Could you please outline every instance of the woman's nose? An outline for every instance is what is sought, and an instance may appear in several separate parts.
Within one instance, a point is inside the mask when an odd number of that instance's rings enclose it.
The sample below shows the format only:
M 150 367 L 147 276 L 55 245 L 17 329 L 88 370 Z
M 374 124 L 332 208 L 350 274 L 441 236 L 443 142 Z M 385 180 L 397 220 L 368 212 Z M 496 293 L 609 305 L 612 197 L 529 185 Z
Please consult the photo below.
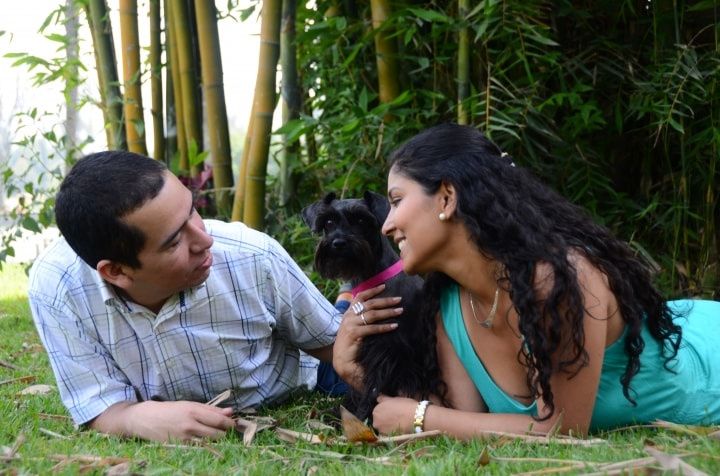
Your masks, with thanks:
M 382 233 L 386 235 L 390 235 L 394 229 L 394 225 L 391 218 L 392 216 L 392 210 L 388 215 L 382 226 Z

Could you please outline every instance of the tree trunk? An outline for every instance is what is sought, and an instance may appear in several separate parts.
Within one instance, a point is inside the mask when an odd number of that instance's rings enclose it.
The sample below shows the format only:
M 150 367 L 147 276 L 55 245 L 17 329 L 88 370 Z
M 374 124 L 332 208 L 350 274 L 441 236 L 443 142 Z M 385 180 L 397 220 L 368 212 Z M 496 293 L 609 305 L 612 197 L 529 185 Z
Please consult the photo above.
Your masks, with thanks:
M 295 38 L 296 0 L 283 0 L 282 23 L 280 42 L 280 61 L 282 73 L 281 95 L 282 99 L 282 124 L 299 117 L 301 105 L 300 87 L 298 81 Z M 280 197 L 282 206 L 287 206 L 295 193 L 292 176 L 293 164 L 298 160 L 299 144 L 296 140 L 290 145 L 284 135 L 280 166 Z
M 190 171 L 189 160 L 183 108 L 183 100 L 180 85 L 180 69 L 177 51 L 176 26 L 174 20 L 176 4 L 178 3 L 174 0 L 167 0 L 165 4 L 166 6 L 166 24 L 167 36 L 166 45 L 172 81 L 172 86 L 174 109 L 175 114 L 174 118 L 176 143 L 179 154 L 178 168 L 183 171 Z
M 132 152 L 147 156 L 147 150 L 145 140 L 145 125 L 141 89 L 140 51 L 137 14 L 137 0 L 120 0 L 119 5 L 122 52 L 124 94 L 125 92 L 124 111 L 128 148 Z
M 458 0 L 458 13 L 459 19 L 462 25 L 459 31 L 458 45 L 457 82 L 458 86 L 457 107 L 457 123 L 465 125 L 469 124 L 468 106 L 467 102 L 469 98 L 470 62 L 469 34 L 468 27 L 466 23 L 466 17 L 469 11 L 469 0 Z
M 173 4 L 172 9 L 174 48 L 173 54 L 177 56 L 179 69 L 179 83 L 175 83 L 182 96 L 182 114 L 191 176 L 195 177 L 203 165 L 197 162 L 197 156 L 203 149 L 202 130 L 199 111 L 199 88 L 193 55 L 194 50 L 192 36 L 191 18 L 188 6 L 184 1 L 172 1 L 168 2 Z
M 261 38 L 258 69 L 254 96 L 253 113 L 253 130 L 250 147 L 250 152 L 247 172 L 243 215 L 245 224 L 257 229 L 263 229 L 264 223 L 265 184 L 273 113 L 275 105 L 275 91 L 276 72 L 279 53 L 279 35 L 281 15 L 282 0 L 265 0 L 263 6 L 261 28 Z
M 66 173 L 72 163 L 76 151 L 77 143 L 78 115 L 78 89 L 76 79 L 78 75 L 79 48 L 78 43 L 78 29 L 79 25 L 77 8 L 75 4 L 75 0 L 67 0 L 65 8 L 65 25 L 67 42 L 66 55 L 68 67 L 70 71 L 69 80 L 66 80 L 66 91 L 65 145 L 65 159 Z
M 108 8 L 105 0 L 88 0 L 86 5 L 87 15 L 92 35 L 98 75 L 108 145 L 108 149 L 127 149 L 126 135 L 123 121 L 122 108 L 123 101 L 120 92 L 116 56 L 114 51 L 112 30 L 108 15 Z
M 162 71 L 162 63 L 161 54 L 162 50 L 161 39 L 161 23 L 160 0 L 150 0 L 149 4 L 150 36 L 149 64 L 150 70 L 151 98 L 151 113 L 153 124 L 153 157 L 157 160 L 165 160 L 165 136 L 163 120 L 163 108 Z
M 231 216 L 231 221 L 240 221 L 243 219 L 244 211 L 244 201 L 246 184 L 247 170 L 247 166 L 249 159 L 249 154 L 251 146 L 253 129 L 254 107 L 251 112 L 245 137 L 237 180 L 236 179 L 235 191 L 233 203 L 233 208 Z
M 229 216 L 231 212 L 231 192 L 233 185 L 230 145 L 227 115 L 224 95 L 223 74 L 215 4 L 205 0 L 195 0 L 195 5 L 202 77 L 202 82 L 205 102 L 210 151 L 213 167 L 213 180 L 216 191 L 216 202 L 218 212 L 224 216 Z
M 375 43 L 378 74 L 379 98 L 382 103 L 389 103 L 399 95 L 400 86 L 399 81 L 397 61 L 397 48 L 394 40 L 386 29 L 382 28 L 383 23 L 390 17 L 390 4 L 389 0 L 371 0 L 372 24 L 375 31 L 374 39 Z M 392 117 L 388 114 L 384 118 L 388 120 Z

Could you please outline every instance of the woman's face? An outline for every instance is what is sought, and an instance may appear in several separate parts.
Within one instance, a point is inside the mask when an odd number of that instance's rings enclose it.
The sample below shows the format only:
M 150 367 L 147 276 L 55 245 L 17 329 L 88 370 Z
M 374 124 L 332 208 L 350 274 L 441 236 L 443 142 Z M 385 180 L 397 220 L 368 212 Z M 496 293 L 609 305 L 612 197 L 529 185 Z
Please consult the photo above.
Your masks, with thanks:
M 399 173 L 393 168 L 390 172 L 388 178 L 388 196 L 390 204 L 390 211 L 381 230 L 387 235 L 398 245 L 403 262 L 405 272 L 410 274 L 423 273 L 437 269 L 435 263 L 438 259 L 438 253 L 447 241 L 448 228 L 438 217 L 439 213 L 443 211 L 440 194 L 428 195 L 419 183 Z

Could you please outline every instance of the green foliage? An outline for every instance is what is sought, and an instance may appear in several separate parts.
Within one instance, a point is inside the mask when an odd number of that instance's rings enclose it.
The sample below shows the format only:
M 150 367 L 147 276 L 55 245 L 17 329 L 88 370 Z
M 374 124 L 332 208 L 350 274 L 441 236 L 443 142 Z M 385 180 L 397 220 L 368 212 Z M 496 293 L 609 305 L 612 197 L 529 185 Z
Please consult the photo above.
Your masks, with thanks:
M 358 196 L 366 189 L 384 191 L 387 153 L 411 135 L 431 125 L 454 120 L 457 114 L 455 72 L 458 30 L 465 25 L 471 30 L 472 93 L 464 106 L 471 112 L 471 121 L 514 157 L 515 162 L 532 170 L 561 193 L 585 209 L 657 264 L 659 282 L 668 294 L 718 296 L 720 235 L 718 194 L 719 130 L 720 28 L 717 2 L 582 2 L 535 0 L 512 1 L 482 0 L 463 18 L 458 18 L 456 2 L 393 1 L 391 19 L 381 27 L 397 40 L 403 92 L 394 104 L 379 105 L 373 38 L 369 6 L 362 2 L 318 0 L 316 8 L 298 10 L 298 68 L 306 95 L 303 116 L 277 130 L 304 145 L 295 172 L 298 177 L 296 201 L 280 211 L 276 194 L 270 197 L 270 230 L 309 264 L 312 252 L 311 246 L 298 246 L 296 226 L 285 226 L 299 208 L 332 189 L 345 196 Z M 389 111 L 392 121 L 383 120 Z

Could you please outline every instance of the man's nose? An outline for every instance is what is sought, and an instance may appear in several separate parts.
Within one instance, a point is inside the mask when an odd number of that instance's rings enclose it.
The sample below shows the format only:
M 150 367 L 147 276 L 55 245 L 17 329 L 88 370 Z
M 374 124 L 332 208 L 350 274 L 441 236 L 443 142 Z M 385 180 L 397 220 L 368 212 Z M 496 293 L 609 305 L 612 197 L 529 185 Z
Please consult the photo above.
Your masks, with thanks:
M 212 246 L 214 239 L 206 232 L 204 224 L 200 219 L 198 223 L 188 223 L 188 225 L 192 230 L 192 234 L 191 251 L 197 253 L 203 252 Z

